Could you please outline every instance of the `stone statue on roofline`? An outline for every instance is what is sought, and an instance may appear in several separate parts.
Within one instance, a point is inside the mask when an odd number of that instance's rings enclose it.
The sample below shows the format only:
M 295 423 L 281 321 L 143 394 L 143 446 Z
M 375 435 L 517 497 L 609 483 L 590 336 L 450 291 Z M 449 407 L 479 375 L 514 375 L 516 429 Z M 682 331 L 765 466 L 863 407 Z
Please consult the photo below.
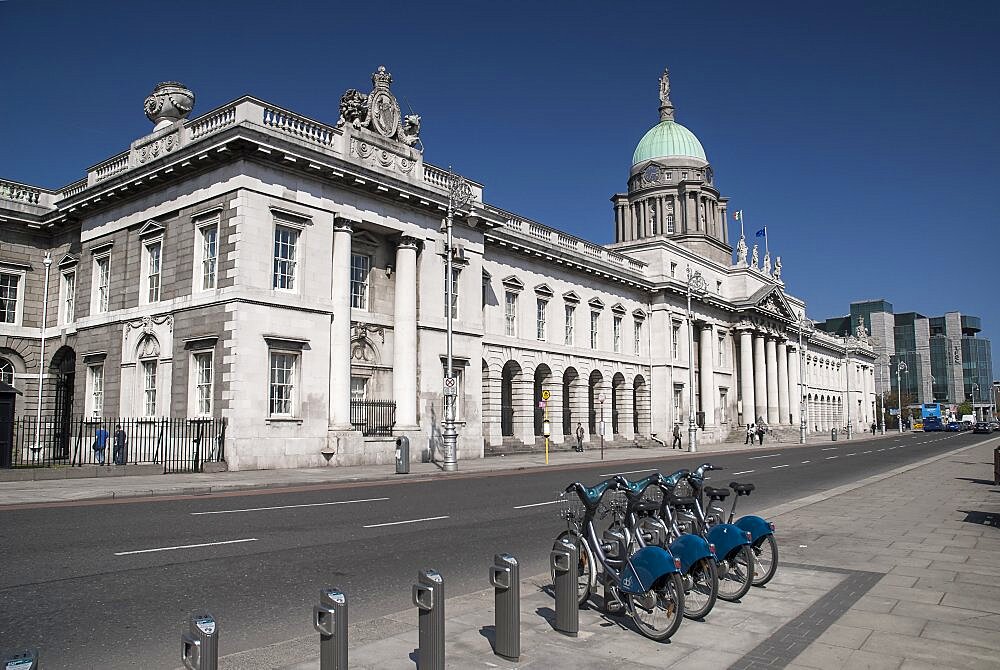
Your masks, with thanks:
M 782 270 L 781 257 L 777 255 L 775 262 L 773 277 L 778 282 L 782 282 L 781 275 Z
M 737 267 L 747 267 L 747 261 L 748 249 L 744 238 L 742 235 L 738 242 L 737 249 Z
M 771 260 L 770 256 L 769 251 L 766 251 L 764 256 L 763 263 L 763 272 L 765 275 L 769 275 L 771 271 Z
M 751 266 L 754 270 L 759 270 L 759 256 L 758 245 L 755 243 L 752 249 Z

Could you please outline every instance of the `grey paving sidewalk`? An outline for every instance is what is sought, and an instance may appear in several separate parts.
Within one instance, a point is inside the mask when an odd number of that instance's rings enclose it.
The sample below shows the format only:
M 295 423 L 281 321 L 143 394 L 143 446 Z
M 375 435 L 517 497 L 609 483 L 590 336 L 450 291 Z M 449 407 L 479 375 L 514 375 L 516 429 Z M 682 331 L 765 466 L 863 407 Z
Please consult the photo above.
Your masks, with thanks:
M 149 496 L 194 495 L 266 488 L 306 486 L 336 483 L 452 476 L 444 472 L 434 463 L 412 463 L 410 475 L 394 475 L 394 464 L 384 465 L 243 471 L 239 472 L 169 474 L 0 482 L 0 506 L 100 499 L 129 498 Z M 545 467 L 544 452 L 459 461 L 459 473 L 475 473 Z M 606 449 L 605 462 L 617 462 L 655 458 L 684 457 L 686 452 L 659 447 L 642 449 L 634 448 Z M 599 448 L 590 447 L 585 452 L 553 451 L 549 460 L 551 467 L 600 463 Z M 752 449 L 764 450 L 791 446 L 791 442 L 776 442 L 753 447 L 730 443 L 699 446 L 699 453 L 711 454 Z M 865 433 L 852 441 L 859 442 L 882 438 Z M 809 438 L 809 444 L 829 441 L 828 435 Z M 890 432 L 887 437 L 898 435 Z
M 553 604 L 545 575 L 526 580 L 522 589 L 522 661 L 506 662 L 491 654 L 492 589 L 447 600 L 448 665 L 457 668 L 604 668 L 625 661 L 630 667 L 647 668 L 848 668 L 1000 668 L 1000 491 L 992 485 L 992 449 L 1000 440 L 992 440 L 923 461 L 831 493 L 760 512 L 777 523 L 783 568 L 765 589 L 754 589 L 738 604 L 720 602 L 704 623 L 686 621 L 668 645 L 651 642 L 632 630 L 624 619 L 606 617 L 591 608 L 581 612 L 581 637 L 567 638 L 552 630 Z M 417 638 L 415 610 L 351 626 L 351 667 L 413 669 Z M 224 657 L 220 667 L 304 670 L 318 667 L 318 639 L 312 635 L 263 649 Z

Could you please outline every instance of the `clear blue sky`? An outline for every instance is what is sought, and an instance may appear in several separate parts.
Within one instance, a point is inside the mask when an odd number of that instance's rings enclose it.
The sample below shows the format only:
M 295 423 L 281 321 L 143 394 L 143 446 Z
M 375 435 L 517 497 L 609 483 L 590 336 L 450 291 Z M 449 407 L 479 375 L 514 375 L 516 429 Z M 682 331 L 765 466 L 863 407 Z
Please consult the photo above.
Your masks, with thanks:
M 885 296 L 898 310 L 937 315 L 952 309 L 983 316 L 984 335 L 1000 342 L 997 291 L 1000 205 L 993 197 L 1000 180 L 999 2 L 592 2 L 429 3 L 223 0 L 97 1 L 0 0 L 0 39 L 5 57 L 0 73 L 0 176 L 54 188 L 83 177 L 86 167 L 118 152 L 150 129 L 141 102 L 158 80 L 180 79 L 197 92 L 195 115 L 247 93 L 330 123 L 337 121 L 339 96 L 348 88 L 368 89 L 370 73 L 382 63 L 393 73 L 396 96 L 422 116 L 426 159 L 485 183 L 488 202 L 599 242 L 611 242 L 614 222 L 608 197 L 624 188 L 633 148 L 645 131 L 657 121 L 657 77 L 669 65 L 678 120 L 700 137 L 732 210 L 744 209 L 749 229 L 767 224 L 772 252 L 781 255 L 789 291 L 807 300 L 813 319 L 845 314 L 851 300 Z

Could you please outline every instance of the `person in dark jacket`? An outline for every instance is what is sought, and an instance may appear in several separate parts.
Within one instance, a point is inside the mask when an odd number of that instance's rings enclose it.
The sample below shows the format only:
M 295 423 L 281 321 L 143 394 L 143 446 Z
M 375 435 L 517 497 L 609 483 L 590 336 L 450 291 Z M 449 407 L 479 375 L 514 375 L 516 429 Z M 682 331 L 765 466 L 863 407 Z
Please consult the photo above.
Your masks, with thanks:
M 127 434 L 119 423 L 113 435 L 113 460 L 115 465 L 125 465 L 127 461 Z
M 675 424 L 673 430 L 672 437 L 673 435 L 672 448 L 673 449 L 675 448 L 683 451 L 681 434 L 679 424 Z

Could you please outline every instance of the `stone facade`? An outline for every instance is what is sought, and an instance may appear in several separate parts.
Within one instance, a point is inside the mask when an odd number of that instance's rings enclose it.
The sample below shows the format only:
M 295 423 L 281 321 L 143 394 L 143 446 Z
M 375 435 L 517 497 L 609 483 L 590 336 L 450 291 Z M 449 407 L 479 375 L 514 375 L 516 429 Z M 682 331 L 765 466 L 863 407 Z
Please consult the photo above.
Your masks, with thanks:
M 378 70 L 370 94 L 345 93 L 337 125 L 326 125 L 248 96 L 188 120 L 194 95 L 175 82 L 158 86 L 146 108 L 157 128 L 125 151 L 91 168 L 85 178 L 57 192 L 0 180 L 0 279 L 14 284 L 0 328 L 0 375 L 10 368 L 24 414 L 37 408 L 39 366 L 44 371 L 43 412 L 93 416 L 226 417 L 228 466 L 239 469 L 392 462 L 395 435 L 409 436 L 413 460 L 441 459 L 446 318 L 444 238 L 441 225 L 454 175 L 424 162 L 416 115 L 401 117 L 386 70 Z M 486 203 L 481 185 L 471 181 L 472 203 L 455 218 L 454 358 L 458 381 L 459 459 L 533 446 L 547 418 L 556 446 L 568 445 L 581 425 L 589 442 L 604 424 L 606 439 L 621 444 L 668 439 L 673 425 L 698 416 L 700 441 L 720 441 L 757 416 L 772 426 L 824 430 L 850 419 L 865 425 L 873 415 L 873 353 L 869 346 L 815 333 L 798 334 L 805 303 L 787 293 L 779 270 L 747 260 L 744 238 L 735 263 L 726 222 L 726 199 L 713 187 L 711 167 L 705 159 L 655 154 L 630 170 L 627 194 L 614 195 L 616 242 L 603 247 Z M 369 436 L 362 401 L 394 401 L 393 435 Z M 46 252 L 50 258 L 44 357 L 40 356 Z M 688 270 L 704 280 L 687 310 Z M 538 407 L 542 390 L 550 396 L 545 408 Z

